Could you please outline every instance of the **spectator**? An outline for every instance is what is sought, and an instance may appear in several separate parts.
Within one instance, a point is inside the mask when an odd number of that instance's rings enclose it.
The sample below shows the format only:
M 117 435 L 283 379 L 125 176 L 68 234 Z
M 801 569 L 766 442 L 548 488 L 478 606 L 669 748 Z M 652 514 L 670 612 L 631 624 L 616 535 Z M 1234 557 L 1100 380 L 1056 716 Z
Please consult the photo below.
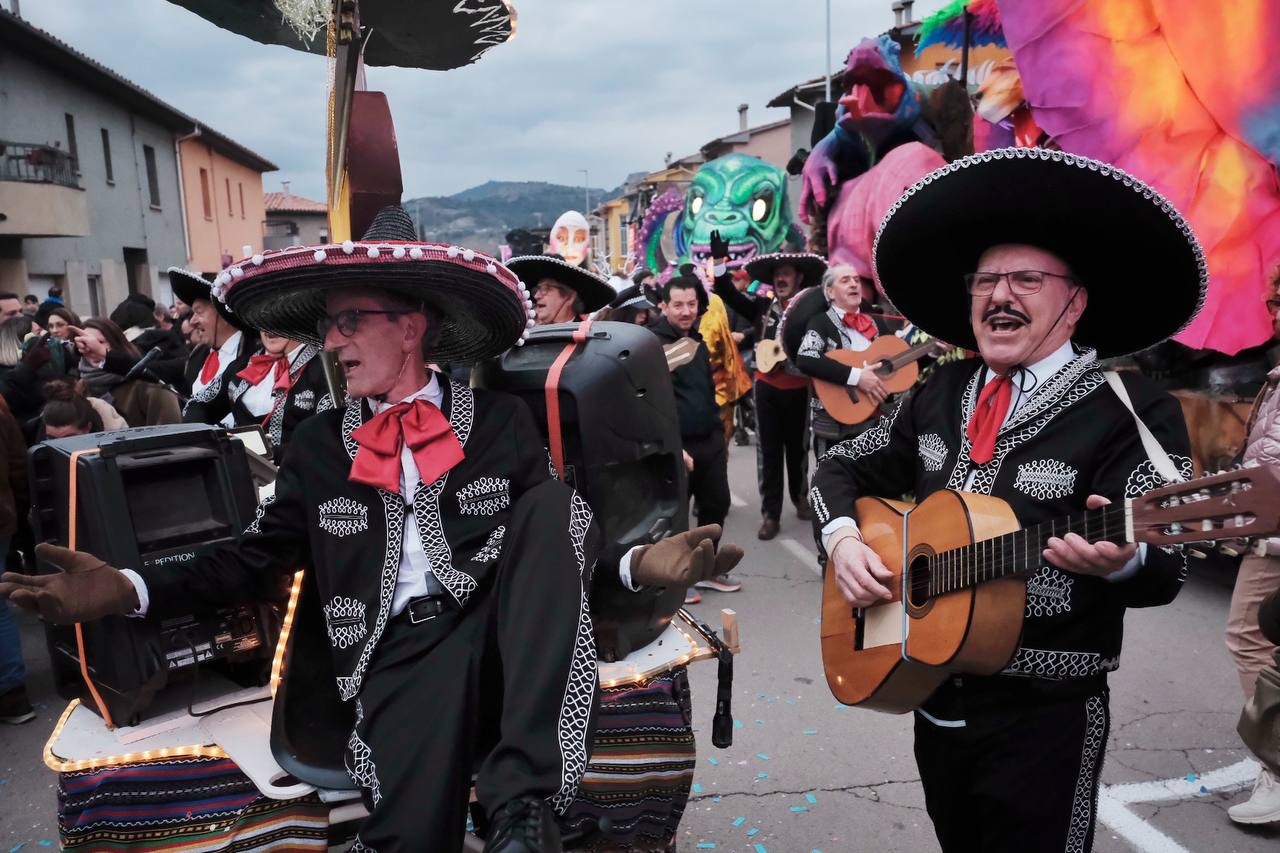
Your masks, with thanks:
M 48 314 L 44 327 L 52 337 L 65 341 L 72 341 L 74 337 L 74 329 L 82 325 L 80 318 L 74 312 L 64 307 L 54 307 Z
M 34 317 L 39 309 L 39 298 L 31 294 L 26 294 L 22 299 L 22 313 L 29 317 Z
M 48 298 L 40 304 L 33 318 L 37 324 L 43 328 L 47 328 L 47 320 L 53 309 L 66 306 L 62 298 L 62 289 L 56 285 L 49 288 L 48 293 Z
M 19 316 L 22 312 L 22 304 L 17 294 L 10 292 L 0 292 L 0 322 Z
M 22 501 L 21 496 L 26 491 L 26 445 L 18 425 L 5 406 L 0 401 L 0 569 L 6 568 L 10 542 L 17 531 Z M 16 725 L 28 722 L 36 717 L 27 695 L 25 685 L 25 671 L 18 628 L 7 602 L 0 602 L 0 723 Z
M 84 323 L 80 334 L 76 339 L 76 345 L 82 356 L 81 373 L 86 392 L 91 396 L 101 398 L 115 408 L 131 427 L 181 423 L 180 400 L 172 388 L 151 379 L 150 370 L 135 379 L 124 381 L 122 376 L 105 368 L 110 352 L 122 353 L 130 363 L 136 363 L 142 356 L 136 346 L 128 341 L 119 327 L 109 320 L 91 319 Z
M 184 394 L 190 392 L 189 375 L 199 368 L 199 363 L 192 364 L 192 354 L 181 333 L 156 327 L 156 307 L 154 301 L 144 294 L 131 294 L 111 312 L 110 320 L 126 340 L 132 344 L 138 356 L 129 356 L 130 350 L 116 346 L 109 347 L 108 356 L 100 368 L 120 376 L 126 375 L 139 358 L 155 348 L 160 348 L 159 357 L 151 362 L 149 369 L 153 376 Z
M 44 389 L 47 401 L 42 411 L 41 420 L 40 440 L 62 438 L 106 431 L 124 429 L 129 426 L 111 406 L 96 398 L 85 397 L 73 382 L 65 380 L 55 380 L 46 383 Z
M 1280 589 L 1280 538 L 1273 537 L 1259 541 L 1258 552 L 1245 556 L 1238 571 L 1231 601 L 1226 632 L 1226 644 L 1236 666 L 1246 701 L 1252 698 L 1259 672 L 1271 662 L 1278 647 L 1264 635 L 1259 623 L 1259 609 L 1265 599 Z M 1250 415 L 1243 464 L 1280 464 L 1280 364 L 1271 369 Z M 1280 822 L 1280 780 L 1264 765 L 1260 770 L 1250 798 L 1228 809 L 1228 815 L 1235 822 L 1247 824 Z M 1266 304 L 1273 320 L 1273 339 L 1280 339 L 1280 293 L 1275 285 L 1280 281 L 1279 269 Z
M 32 440 L 44 399 L 41 389 L 41 381 L 63 378 L 67 375 L 67 360 L 61 346 L 51 348 L 47 336 L 29 337 L 34 322 L 23 314 L 0 323 L 0 393 L 13 416 L 22 428 L 28 441 Z

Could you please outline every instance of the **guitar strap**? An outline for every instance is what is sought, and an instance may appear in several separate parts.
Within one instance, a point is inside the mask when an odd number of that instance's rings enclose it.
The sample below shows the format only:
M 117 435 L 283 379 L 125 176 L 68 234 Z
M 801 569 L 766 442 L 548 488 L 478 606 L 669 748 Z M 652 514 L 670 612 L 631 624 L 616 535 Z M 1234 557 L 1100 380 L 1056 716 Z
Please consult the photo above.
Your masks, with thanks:
M 1133 417 L 1136 427 L 1145 450 L 1156 471 L 1168 482 L 1184 482 L 1185 478 L 1181 474 L 1169 455 L 1137 414 L 1129 396 L 1118 373 L 1114 371 L 1105 371 L 1104 376 L 1111 388 Z

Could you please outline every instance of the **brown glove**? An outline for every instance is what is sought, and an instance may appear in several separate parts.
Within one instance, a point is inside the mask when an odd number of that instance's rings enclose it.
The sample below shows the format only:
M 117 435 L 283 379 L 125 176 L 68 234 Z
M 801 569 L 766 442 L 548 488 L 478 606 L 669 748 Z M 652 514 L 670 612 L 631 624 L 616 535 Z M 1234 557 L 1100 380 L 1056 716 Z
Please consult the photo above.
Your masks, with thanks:
M 632 556 L 631 575 L 633 585 L 689 587 L 702 580 L 727 573 L 743 558 L 744 552 L 738 545 L 724 544 L 717 549 L 716 544 L 722 533 L 721 525 L 708 525 L 668 537 L 652 545 L 642 547 Z
M 7 598 L 17 605 L 37 613 L 47 621 L 62 624 L 93 621 L 108 615 L 123 615 L 137 611 L 139 603 L 135 587 L 123 573 L 92 555 L 44 543 L 36 546 L 35 553 L 38 559 L 63 569 L 59 573 L 33 576 L 11 573 L 0 574 L 0 597 Z

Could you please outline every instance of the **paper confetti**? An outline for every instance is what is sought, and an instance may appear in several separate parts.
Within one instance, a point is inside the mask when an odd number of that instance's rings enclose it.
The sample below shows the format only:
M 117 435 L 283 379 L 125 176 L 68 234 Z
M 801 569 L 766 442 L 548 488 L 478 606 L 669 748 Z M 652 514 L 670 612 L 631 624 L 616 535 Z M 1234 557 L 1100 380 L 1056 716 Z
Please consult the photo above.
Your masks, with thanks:
M 762 753 L 756 753 L 756 757 L 762 760 L 770 760 L 770 755 Z
M 1192 773 L 1188 773 L 1186 777 L 1186 781 L 1191 782 L 1195 782 L 1198 778 L 1196 774 Z
M 721 797 L 720 795 L 716 795 L 712 797 L 712 802 L 717 804 L 721 801 Z
M 754 722 L 758 725 L 764 725 L 764 721 L 758 719 Z
M 811 804 L 817 804 L 817 799 L 815 795 L 811 793 L 806 794 L 806 800 Z
M 754 827 L 746 832 L 747 837 L 753 837 L 759 833 L 759 829 Z
M 702 794 L 702 786 L 698 783 L 694 783 L 692 787 L 693 793 L 698 794 Z
M 719 765 L 718 759 L 714 757 L 709 757 L 707 760 L 711 765 L 715 766 Z
M 755 853 L 767 853 L 767 850 L 764 845 L 755 842 L 754 847 Z
M 697 845 L 697 849 L 716 849 L 717 847 L 716 842 L 710 842 L 700 841 Z
M 1200 793 L 1205 794 L 1210 793 L 1206 786 L 1201 785 L 1200 789 Z
M 818 730 L 808 729 L 802 731 L 802 735 L 816 735 Z
M 743 728 L 743 724 L 740 720 L 734 719 L 734 728 L 739 729 Z
M 758 774 L 757 775 L 757 779 L 765 779 L 769 778 L 769 774 L 767 773 L 760 773 Z
M 10 848 L 9 853 L 17 853 L 21 850 L 26 846 L 26 842 L 22 842 Z
M 794 813 L 800 813 L 808 811 L 808 807 L 801 805 L 790 806 L 790 811 Z

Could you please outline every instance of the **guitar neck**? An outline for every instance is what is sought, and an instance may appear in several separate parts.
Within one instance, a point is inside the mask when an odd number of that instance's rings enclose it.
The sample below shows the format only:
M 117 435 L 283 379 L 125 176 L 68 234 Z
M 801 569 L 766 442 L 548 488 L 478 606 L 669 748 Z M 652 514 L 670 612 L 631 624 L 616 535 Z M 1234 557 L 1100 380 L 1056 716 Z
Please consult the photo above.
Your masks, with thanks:
M 1075 533 L 1091 543 L 1107 541 L 1123 546 L 1131 541 L 1131 524 L 1127 503 L 1071 515 L 959 548 L 939 553 L 929 558 L 928 571 L 912 579 L 912 585 L 921 584 L 927 579 L 927 595 L 931 597 L 993 580 L 1038 570 L 1045 562 L 1042 552 L 1047 548 L 1049 539 Z
M 933 354 L 936 345 L 936 341 L 929 341 L 916 345 L 887 360 L 890 373 L 897 371 L 908 364 Z

